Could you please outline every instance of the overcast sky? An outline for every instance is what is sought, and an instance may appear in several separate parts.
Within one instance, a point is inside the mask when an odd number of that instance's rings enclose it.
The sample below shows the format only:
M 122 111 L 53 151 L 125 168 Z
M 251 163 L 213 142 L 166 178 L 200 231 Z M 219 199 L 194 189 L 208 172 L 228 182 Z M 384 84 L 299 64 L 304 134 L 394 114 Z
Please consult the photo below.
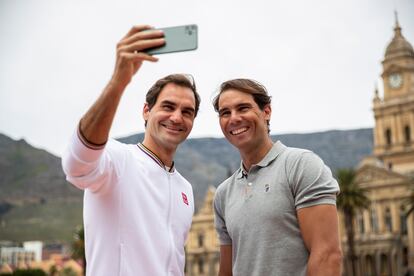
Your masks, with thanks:
M 98 96 L 112 74 L 115 57 L 115 45 L 134 24 L 149 24 L 160 27 L 188 24 L 199 24 L 199 47 L 197 51 L 159 56 L 160 62 L 153 64 L 144 64 L 124 94 L 110 136 L 118 137 L 145 131 L 141 114 L 145 93 L 154 81 L 170 73 L 183 72 L 194 74 L 202 100 L 201 108 L 190 137 L 223 137 L 210 100 L 221 82 L 231 78 L 244 77 L 256 79 L 265 85 L 273 97 L 271 126 L 272 134 L 313 132 L 334 129 L 373 127 L 374 123 L 371 108 L 375 85 L 382 91 L 381 65 L 386 47 L 392 38 L 395 21 L 394 12 L 396 7 L 404 36 L 414 45 L 414 0 L 349 0 L 345 1 L 319 0 L 309 1 L 303 0 L 277 1 L 261 0 L 250 1 L 236 0 L 180 0 L 172 1 L 150 0 L 91 1 L 87 0 L 0 0 L 0 132 L 15 139 L 23 138 L 33 145 L 60 156 L 79 119 Z

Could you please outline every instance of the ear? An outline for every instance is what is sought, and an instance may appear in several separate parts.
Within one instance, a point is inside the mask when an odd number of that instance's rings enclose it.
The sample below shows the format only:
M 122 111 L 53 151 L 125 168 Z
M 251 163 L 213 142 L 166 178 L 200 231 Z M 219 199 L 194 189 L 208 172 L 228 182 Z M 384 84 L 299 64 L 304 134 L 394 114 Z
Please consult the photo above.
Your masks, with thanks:
M 149 117 L 149 114 L 150 110 L 148 104 L 149 103 L 145 103 L 144 105 L 142 114 L 143 114 L 144 121 L 147 121 Z
M 265 120 L 270 120 L 271 116 L 271 111 L 272 113 L 271 106 L 270 104 L 266 104 L 268 105 L 264 106 L 263 110 L 265 118 Z

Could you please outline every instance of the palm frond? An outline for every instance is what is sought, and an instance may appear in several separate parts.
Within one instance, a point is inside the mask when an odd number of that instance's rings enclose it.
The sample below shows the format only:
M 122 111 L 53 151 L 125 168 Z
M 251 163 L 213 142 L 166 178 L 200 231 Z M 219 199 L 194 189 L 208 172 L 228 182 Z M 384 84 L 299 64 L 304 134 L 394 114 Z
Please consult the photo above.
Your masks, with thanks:
M 351 169 L 339 169 L 336 173 L 336 177 L 341 190 L 337 200 L 337 204 L 338 208 L 344 211 L 350 212 L 354 214 L 356 210 L 362 209 L 366 209 L 370 206 L 370 201 L 365 192 L 355 181 L 355 170 Z

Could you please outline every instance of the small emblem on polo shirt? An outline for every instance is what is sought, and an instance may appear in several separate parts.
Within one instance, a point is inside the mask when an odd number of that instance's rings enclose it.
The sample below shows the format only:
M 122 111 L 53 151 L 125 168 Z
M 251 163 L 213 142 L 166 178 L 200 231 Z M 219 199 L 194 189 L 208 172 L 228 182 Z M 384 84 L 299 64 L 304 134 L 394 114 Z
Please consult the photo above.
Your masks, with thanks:
M 182 192 L 182 196 L 183 202 L 187 205 L 189 205 L 187 195 L 186 194 Z
M 270 188 L 269 184 L 265 184 L 265 192 L 268 192 Z

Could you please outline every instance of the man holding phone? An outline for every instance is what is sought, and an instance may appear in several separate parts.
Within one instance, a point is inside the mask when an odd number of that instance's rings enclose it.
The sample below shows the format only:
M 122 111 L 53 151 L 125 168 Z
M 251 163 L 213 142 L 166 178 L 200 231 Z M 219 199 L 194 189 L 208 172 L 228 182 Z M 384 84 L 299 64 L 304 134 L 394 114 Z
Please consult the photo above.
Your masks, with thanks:
M 157 58 L 145 53 L 146 50 L 165 45 L 164 33 L 146 25 L 134 26 L 117 45 L 117 54 L 114 72 L 109 82 L 99 97 L 82 118 L 67 150 L 62 158 L 62 165 L 69 182 L 84 190 L 84 213 L 85 245 L 87 266 L 86 275 L 184 275 L 184 246 L 191 224 L 194 207 L 192 187 L 175 169 L 173 159 L 178 145 L 186 139 L 190 132 L 199 108 L 200 100 L 193 79 L 181 74 L 170 75 L 159 80 L 148 91 L 142 113 L 146 126 L 144 141 L 136 145 L 126 145 L 108 138 L 114 116 L 125 89 L 145 61 L 156 62 Z
M 219 115 L 220 126 L 227 140 L 238 149 L 242 160 L 240 168 L 217 188 L 214 201 L 215 225 L 220 241 L 220 276 L 300 275 L 340 276 L 341 254 L 338 229 L 338 218 L 335 204 L 339 186 L 329 170 L 320 158 L 310 151 L 286 147 L 279 140 L 274 144 L 269 135 L 269 125 L 271 114 L 271 99 L 264 86 L 250 79 L 235 79 L 223 83 L 213 103 L 215 109 Z

